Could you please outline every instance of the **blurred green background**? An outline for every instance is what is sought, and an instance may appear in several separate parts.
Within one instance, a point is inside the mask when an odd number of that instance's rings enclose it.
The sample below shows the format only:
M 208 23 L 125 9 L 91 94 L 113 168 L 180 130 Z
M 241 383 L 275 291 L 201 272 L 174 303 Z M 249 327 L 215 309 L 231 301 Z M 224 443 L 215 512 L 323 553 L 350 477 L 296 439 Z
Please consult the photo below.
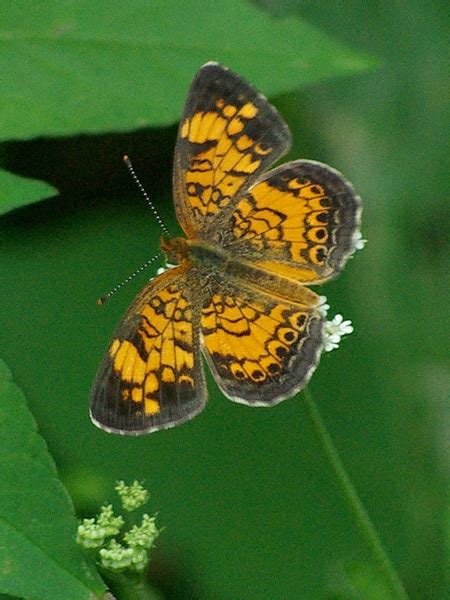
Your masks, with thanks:
M 88 393 L 95 371 L 117 322 L 147 277 L 138 277 L 100 310 L 94 301 L 157 251 L 159 229 L 120 161 L 128 153 L 144 185 L 174 231 L 176 227 L 171 198 L 171 161 L 177 125 L 128 132 L 28 139 L 2 143 L 1 164 L 14 173 L 46 181 L 61 191 L 58 197 L 11 212 L 2 218 L 2 307 L 1 352 L 24 393 L 80 515 L 89 517 L 112 492 L 115 479 L 144 480 L 152 494 L 151 504 L 165 527 L 152 561 L 151 578 L 167 598 L 218 599 L 357 599 L 386 598 L 370 555 L 338 491 L 298 397 L 268 410 L 256 410 L 226 401 L 209 376 L 210 402 L 203 413 L 184 426 L 138 439 L 111 436 L 93 427 L 88 418 Z M 323 419 L 409 593 L 413 599 L 443 599 L 446 595 L 446 533 L 448 477 L 448 289 L 449 223 L 446 143 L 449 135 L 449 98 L 446 83 L 448 8 L 445 2 L 266 2 L 255 3 L 261 11 L 278 19 L 295 16 L 360 54 L 376 58 L 379 65 L 366 72 L 327 80 L 271 97 L 293 131 L 294 146 L 288 158 L 304 157 L 329 163 L 343 172 L 359 192 L 364 202 L 363 233 L 368 246 L 351 261 L 340 278 L 323 288 L 333 309 L 353 321 L 356 330 L 337 351 L 325 356 L 310 385 Z M 196 67 L 210 59 L 227 62 L 219 50 L 213 55 L 196 50 Z M 264 71 L 264 53 L 246 59 Z M 272 77 L 269 71 L 255 83 L 265 94 L 264 82 Z M 231 67 L 250 78 L 237 59 Z M 233 23 L 225 21 L 233 45 Z M 186 86 L 196 69 L 185 75 Z

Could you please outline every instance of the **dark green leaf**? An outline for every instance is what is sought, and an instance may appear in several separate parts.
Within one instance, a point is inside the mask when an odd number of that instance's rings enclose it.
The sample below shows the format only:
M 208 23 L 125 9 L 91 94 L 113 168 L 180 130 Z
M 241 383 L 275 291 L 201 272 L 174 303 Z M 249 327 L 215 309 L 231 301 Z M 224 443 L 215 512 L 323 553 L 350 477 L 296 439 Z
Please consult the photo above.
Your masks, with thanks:
M 170 0 L 111 2 L 107 0 L 70 2 L 52 2 L 48 0 L 36 3 L 19 0 L 13 3 L 3 3 L 0 13 L 0 29 L 2 86 L 0 92 L 0 135 L 1 139 L 28 138 L 38 135 L 67 135 L 80 132 L 97 132 L 163 125 L 176 121 L 180 114 L 189 82 L 198 68 L 207 60 L 217 60 L 236 70 L 256 84 L 267 95 L 288 91 L 306 83 L 366 69 L 372 62 L 331 39 L 297 18 L 275 19 L 254 6 L 238 0 L 230 0 L 225 4 L 209 0 L 181 3 Z
M 58 192 L 51 186 L 44 182 L 32 179 L 21 177 L 8 172 L 0 170 L 0 214 L 7 212 L 15 208 L 54 196 Z
M 44 441 L 36 430 L 36 424 L 26 405 L 25 397 L 21 391 L 12 381 L 10 372 L 4 363 L 0 360 L 0 435 L 2 442 L 0 446 L 0 564 L 0 592 L 24 598 L 62 600 L 80 600 L 100 596 L 104 590 L 104 585 L 93 566 L 87 563 L 75 541 L 77 523 L 70 498 L 58 478 L 55 466 Z

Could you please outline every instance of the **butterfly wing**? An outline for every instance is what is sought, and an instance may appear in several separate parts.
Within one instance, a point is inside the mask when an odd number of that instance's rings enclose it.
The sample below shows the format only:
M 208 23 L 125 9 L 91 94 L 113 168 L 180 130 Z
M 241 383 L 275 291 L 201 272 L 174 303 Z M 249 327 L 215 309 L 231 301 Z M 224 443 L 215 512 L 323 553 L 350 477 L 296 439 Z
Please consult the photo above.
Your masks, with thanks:
M 96 425 L 110 432 L 137 435 L 174 426 L 191 418 L 201 411 L 206 401 L 206 390 L 199 348 L 199 312 L 194 301 L 193 283 L 188 265 L 184 264 L 164 273 L 150 282 L 128 310 L 117 330 L 97 374 L 91 393 L 91 418 Z
M 305 284 L 321 283 L 337 274 L 342 268 L 354 249 L 355 236 L 359 229 L 361 206 L 360 200 L 352 187 L 339 172 L 321 163 L 304 160 L 298 160 L 280 166 L 264 175 L 237 204 L 231 216 L 228 229 L 223 232 L 224 245 L 231 254 L 253 261 L 260 267 Z
M 174 163 L 174 201 L 178 219 L 188 237 L 199 239 L 210 239 L 221 230 L 220 223 L 228 220 L 230 211 L 240 195 L 280 156 L 286 152 L 290 145 L 290 133 L 286 125 L 273 107 L 242 78 L 219 64 L 210 62 L 201 68 L 192 82 L 180 124 Z
M 217 382 L 224 394 L 231 400 L 255 406 L 270 406 L 290 397 L 306 385 L 318 362 L 323 344 L 322 337 L 323 319 L 316 308 L 316 295 L 311 292 L 308 303 L 301 304 L 288 299 L 267 294 L 251 285 L 222 280 L 218 274 L 209 280 L 206 288 L 208 296 L 203 305 L 201 320 L 204 353 Z

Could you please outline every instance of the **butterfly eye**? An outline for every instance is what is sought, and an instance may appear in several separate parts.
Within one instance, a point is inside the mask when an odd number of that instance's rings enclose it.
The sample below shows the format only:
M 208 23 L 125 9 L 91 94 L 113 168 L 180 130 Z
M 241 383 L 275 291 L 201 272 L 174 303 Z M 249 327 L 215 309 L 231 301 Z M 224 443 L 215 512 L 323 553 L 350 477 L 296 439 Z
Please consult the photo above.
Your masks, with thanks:
M 306 323 L 307 318 L 307 314 L 306 313 L 298 312 L 290 316 L 289 320 L 292 326 L 293 327 L 298 330 L 302 330 L 304 327 Z
M 331 199 L 328 197 L 324 197 L 319 200 L 319 202 L 321 207 L 327 209 L 331 208 L 333 203 Z
M 310 190 L 313 195 L 323 195 L 324 193 L 324 189 L 319 186 L 315 185 L 311 187 Z
M 321 212 L 315 215 L 316 221 L 318 221 L 320 223 L 326 224 L 328 221 L 328 213 L 326 212 Z
M 281 360 L 285 358 L 289 352 L 288 347 L 283 344 L 281 344 L 278 340 L 274 340 L 270 342 L 269 342 L 267 346 L 269 352 L 272 356 L 277 358 Z

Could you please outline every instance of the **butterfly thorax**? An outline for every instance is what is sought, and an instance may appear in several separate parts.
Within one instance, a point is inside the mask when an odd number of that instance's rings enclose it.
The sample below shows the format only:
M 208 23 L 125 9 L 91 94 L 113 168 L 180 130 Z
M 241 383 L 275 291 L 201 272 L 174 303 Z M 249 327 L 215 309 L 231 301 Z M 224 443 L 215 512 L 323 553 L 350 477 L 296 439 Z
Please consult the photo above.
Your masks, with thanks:
M 246 288 L 249 284 L 279 297 L 286 298 L 298 303 L 313 306 L 318 303 L 318 296 L 299 282 L 281 275 L 273 271 L 269 271 L 249 261 L 232 255 L 225 249 L 201 240 L 193 240 L 177 237 L 175 238 L 161 238 L 161 248 L 166 254 L 169 262 L 179 264 L 185 261 L 189 262 L 200 273 L 204 273 L 207 277 L 212 275 L 220 279 L 223 277 Z
M 201 270 L 222 270 L 227 262 L 229 262 L 229 258 L 224 250 L 205 242 L 198 240 L 189 240 L 181 237 L 169 238 L 161 237 L 161 248 L 165 253 L 169 263 L 179 264 L 186 260 Z

